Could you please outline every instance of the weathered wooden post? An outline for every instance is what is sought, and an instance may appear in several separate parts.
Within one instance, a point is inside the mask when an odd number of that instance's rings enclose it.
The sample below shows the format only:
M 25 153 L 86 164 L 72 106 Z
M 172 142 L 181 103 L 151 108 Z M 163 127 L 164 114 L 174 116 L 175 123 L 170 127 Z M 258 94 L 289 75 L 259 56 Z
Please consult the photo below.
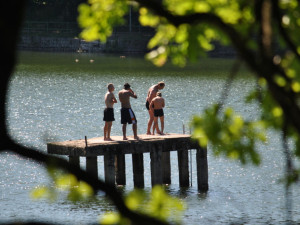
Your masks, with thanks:
M 151 178 L 152 186 L 156 185 L 157 184 L 162 184 L 162 160 L 161 162 L 162 154 L 162 149 L 160 144 L 159 143 L 154 145 L 150 153 L 151 163 Z
M 198 190 L 202 192 L 204 192 L 208 191 L 209 188 L 208 183 L 208 171 L 207 152 L 207 147 L 204 148 L 200 147 L 197 150 L 196 156 L 197 164 L 197 174 Z
M 86 171 L 91 174 L 95 177 L 98 178 L 98 171 L 97 156 L 87 156 L 86 159 Z M 85 136 L 85 151 L 88 152 L 88 147 L 87 136 Z
M 189 187 L 189 176 L 188 153 L 188 149 L 181 149 L 177 151 L 178 159 L 179 178 L 179 183 L 180 187 Z
M 86 157 L 86 171 L 93 175 L 94 177 L 98 178 L 98 171 L 97 156 L 92 156 L 94 157 Z
M 49 154 L 55 154 L 68 156 L 70 164 L 80 166 L 80 157 L 86 157 L 86 170 L 98 178 L 97 156 L 104 156 L 104 166 L 105 182 L 111 185 L 115 185 L 115 183 L 122 185 L 126 185 L 125 158 L 125 154 L 132 154 L 133 175 L 134 187 L 144 188 L 144 167 L 143 154 L 150 151 L 151 167 L 151 180 L 152 186 L 159 184 L 171 184 L 171 178 L 170 151 L 177 151 L 179 174 L 179 181 L 180 187 L 187 187 L 193 182 L 188 179 L 193 176 L 189 174 L 189 170 L 192 171 L 192 164 L 189 165 L 189 149 L 196 149 L 197 174 L 198 188 L 199 191 L 208 191 L 208 181 L 207 148 L 201 148 L 198 143 L 191 140 L 191 135 L 172 134 L 168 134 L 163 136 L 152 136 L 148 135 L 142 136 L 140 141 L 123 140 L 123 136 L 118 136 L 113 139 L 117 140 L 113 142 L 105 142 L 102 137 L 89 139 L 81 140 L 47 143 L 47 150 Z M 185 128 L 183 125 L 183 132 L 185 132 Z M 193 160 L 190 155 L 190 162 Z
M 108 151 L 108 152 L 104 154 L 104 167 L 105 179 L 105 183 L 112 185 L 115 185 L 115 158 L 114 154 L 113 154 Z
M 80 165 L 80 157 L 78 156 L 73 156 L 69 155 L 69 163 L 71 164 L 79 167 Z
M 134 187 L 139 188 L 144 188 L 144 166 L 143 153 L 133 153 L 132 156 L 133 175 L 133 177 Z
M 125 158 L 125 154 L 119 154 L 115 156 L 115 164 L 116 179 L 116 183 L 119 185 L 126 185 L 126 167 Z
M 162 177 L 163 175 L 162 180 L 163 184 L 171 184 L 171 171 L 170 156 L 170 152 L 162 152 Z

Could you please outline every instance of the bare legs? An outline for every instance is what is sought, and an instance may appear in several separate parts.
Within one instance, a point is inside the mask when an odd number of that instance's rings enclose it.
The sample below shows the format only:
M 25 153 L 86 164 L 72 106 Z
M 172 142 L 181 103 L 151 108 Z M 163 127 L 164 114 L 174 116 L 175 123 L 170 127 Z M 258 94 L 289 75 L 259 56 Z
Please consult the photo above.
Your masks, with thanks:
M 104 140 L 107 141 L 112 141 L 112 139 L 110 137 L 111 129 L 112 125 L 112 121 L 107 121 L 105 122 L 104 131 Z
M 150 109 L 149 111 L 148 109 L 149 117 L 147 131 L 147 135 L 151 135 L 151 127 L 154 120 L 154 114 L 153 110 Z
M 163 134 L 164 128 L 164 116 L 160 117 L 161 126 L 161 130 L 159 130 L 158 119 L 158 117 L 154 117 L 154 122 L 152 134 L 154 135 L 155 129 L 156 129 L 157 134 L 159 134 L 163 135 L 164 133 Z
M 137 135 L 137 125 L 136 123 L 132 125 L 132 127 L 134 135 L 134 139 L 140 140 L 139 139 L 139 137 Z M 122 127 L 123 136 L 123 140 L 128 140 L 127 135 L 126 137 L 126 132 L 127 124 L 123 124 Z
M 163 136 L 164 132 L 163 134 L 164 130 L 164 116 L 162 116 L 160 117 L 161 127 L 161 133 Z

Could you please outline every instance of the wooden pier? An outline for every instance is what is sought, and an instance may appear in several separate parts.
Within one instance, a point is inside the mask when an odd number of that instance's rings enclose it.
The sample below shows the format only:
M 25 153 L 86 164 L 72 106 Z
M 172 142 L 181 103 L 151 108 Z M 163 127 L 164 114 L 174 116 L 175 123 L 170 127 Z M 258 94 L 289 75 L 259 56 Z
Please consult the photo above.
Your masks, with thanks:
M 59 142 L 47 143 L 47 150 L 49 154 L 68 155 L 70 163 L 75 164 L 79 166 L 80 162 L 80 157 L 86 157 L 86 170 L 98 178 L 98 173 L 97 156 L 104 156 L 104 168 L 105 182 L 111 184 L 126 185 L 126 177 L 125 172 L 126 168 L 125 159 L 125 154 L 132 154 L 133 178 L 134 186 L 140 188 L 144 188 L 144 166 L 143 153 L 150 153 L 151 165 L 151 180 L 152 186 L 158 184 L 171 184 L 171 174 L 170 151 L 177 151 L 179 175 L 179 183 L 180 187 L 190 187 L 188 150 L 196 149 L 197 175 L 198 191 L 208 191 L 208 175 L 207 152 L 207 148 L 201 148 L 198 143 L 192 140 L 190 135 L 180 134 L 167 134 L 165 135 L 139 135 L 140 140 L 135 140 L 131 137 L 127 140 L 122 140 L 122 136 L 112 136 L 113 141 L 104 141 L 102 137 L 88 139 L 74 140 Z

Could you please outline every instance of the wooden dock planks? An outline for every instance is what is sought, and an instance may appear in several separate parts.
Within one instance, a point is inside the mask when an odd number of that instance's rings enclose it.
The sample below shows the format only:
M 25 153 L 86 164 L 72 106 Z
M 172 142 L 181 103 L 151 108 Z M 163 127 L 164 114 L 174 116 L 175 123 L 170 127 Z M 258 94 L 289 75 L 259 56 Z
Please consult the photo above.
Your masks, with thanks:
M 69 156 L 70 163 L 79 164 L 79 157 L 86 157 L 86 170 L 91 173 L 96 177 L 98 176 L 97 161 L 97 156 L 104 156 L 104 165 L 105 181 L 110 184 L 126 185 L 125 171 L 126 167 L 125 162 L 125 154 L 132 154 L 132 159 L 134 186 L 140 188 L 144 188 L 144 170 L 143 153 L 150 153 L 151 165 L 151 177 L 152 185 L 161 184 L 171 184 L 171 174 L 170 151 L 177 151 L 178 158 L 179 180 L 180 187 L 189 187 L 189 163 L 188 150 L 196 148 L 196 152 L 198 189 L 204 191 L 208 191 L 208 180 L 207 149 L 201 148 L 198 143 L 191 139 L 191 135 L 181 134 L 167 134 L 165 135 L 139 135 L 140 140 L 136 140 L 129 136 L 129 140 L 122 140 L 122 136 L 112 136 L 113 141 L 104 141 L 102 136 L 89 139 L 74 140 L 59 142 L 47 143 L 47 150 L 49 154 L 65 155 Z

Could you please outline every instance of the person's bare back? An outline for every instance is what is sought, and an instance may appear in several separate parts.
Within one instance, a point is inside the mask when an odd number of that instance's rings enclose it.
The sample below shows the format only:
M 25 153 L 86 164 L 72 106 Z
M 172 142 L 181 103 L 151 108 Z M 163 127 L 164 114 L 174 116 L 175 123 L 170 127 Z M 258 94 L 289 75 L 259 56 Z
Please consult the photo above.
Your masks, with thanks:
M 158 96 L 154 98 L 151 103 L 150 107 L 153 107 L 153 109 L 160 109 L 164 108 L 165 104 L 164 98 Z
M 124 108 L 131 108 L 130 101 L 130 97 L 136 98 L 136 96 L 131 89 L 127 90 L 123 89 L 124 90 L 119 91 L 119 99 L 121 103 L 121 107 Z

